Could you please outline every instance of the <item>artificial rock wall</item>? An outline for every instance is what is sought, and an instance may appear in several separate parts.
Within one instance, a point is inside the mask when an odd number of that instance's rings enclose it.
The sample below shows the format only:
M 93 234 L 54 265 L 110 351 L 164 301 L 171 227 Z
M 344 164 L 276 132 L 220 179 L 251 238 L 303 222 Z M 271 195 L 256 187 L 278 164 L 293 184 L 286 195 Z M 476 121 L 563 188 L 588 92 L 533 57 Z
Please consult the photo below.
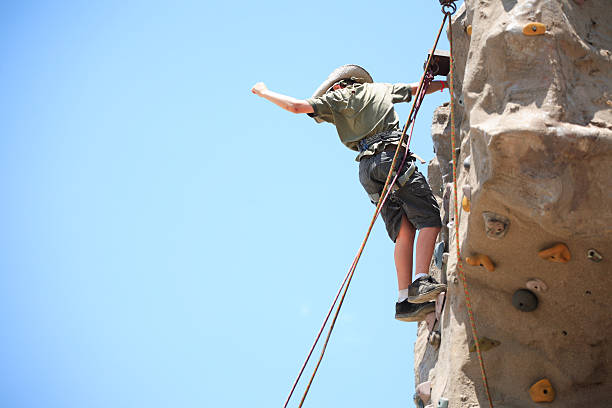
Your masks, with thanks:
M 443 228 L 432 272 L 449 285 L 447 294 L 438 298 L 437 315 L 420 324 L 415 349 L 416 406 L 489 407 L 472 338 L 461 277 L 458 273 L 454 224 L 459 228 L 459 244 L 494 407 L 612 407 L 612 0 L 467 0 L 452 18 L 455 64 L 455 105 L 457 137 L 459 214 L 454 217 L 450 136 L 450 105 L 439 106 L 434 115 L 432 134 L 436 156 L 429 166 L 430 183 L 441 204 L 443 219 L 452 228 Z M 547 380 L 543 387 L 531 387 L 540 380 Z

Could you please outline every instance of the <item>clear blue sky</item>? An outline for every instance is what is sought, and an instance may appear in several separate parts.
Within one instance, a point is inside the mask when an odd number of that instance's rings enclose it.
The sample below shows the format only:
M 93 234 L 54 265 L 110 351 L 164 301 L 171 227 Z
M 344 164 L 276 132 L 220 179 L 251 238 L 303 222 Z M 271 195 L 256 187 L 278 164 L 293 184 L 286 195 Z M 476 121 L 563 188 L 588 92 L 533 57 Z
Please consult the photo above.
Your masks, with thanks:
M 301 98 L 309 96 L 334 67 L 348 63 L 362 64 L 378 82 L 418 82 L 427 50 L 431 47 L 442 17 L 438 1 L 372 1 L 255 2 L 47 1 L 4 2 L 0 7 L 0 187 L 2 191 L 0 221 L 0 407 L 281 407 L 322 319 L 361 242 L 374 209 L 358 181 L 354 154 L 339 142 L 333 126 L 284 111 L 249 92 L 253 83 L 264 80 L 271 89 Z M 417 325 L 398 322 L 393 318 L 397 287 L 392 259 L 393 246 L 379 219 L 361 262 L 321 369 L 305 405 L 313 407 L 410 406 L 413 392 L 413 345 Z M 416 128 L 412 148 L 429 161 L 433 156 L 429 131 L 433 108 L 449 99 L 447 91 L 428 96 Z M 397 107 L 404 123 L 409 105 Z M 444 37 L 440 48 L 449 49 Z

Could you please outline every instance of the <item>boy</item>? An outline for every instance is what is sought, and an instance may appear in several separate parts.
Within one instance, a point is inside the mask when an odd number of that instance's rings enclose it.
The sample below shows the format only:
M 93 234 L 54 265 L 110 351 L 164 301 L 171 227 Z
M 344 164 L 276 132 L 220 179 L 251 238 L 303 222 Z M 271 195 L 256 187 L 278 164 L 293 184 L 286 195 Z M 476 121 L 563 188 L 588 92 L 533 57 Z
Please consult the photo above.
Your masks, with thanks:
M 374 205 L 378 202 L 396 149 L 402 133 L 399 127 L 399 119 L 393 107 L 393 103 L 408 102 L 417 90 L 416 84 L 394 84 L 374 83 L 368 72 L 358 65 L 345 65 L 334 70 L 309 99 L 301 100 L 268 90 L 263 82 L 253 85 L 252 92 L 293 113 L 306 113 L 318 122 L 329 122 L 335 125 L 341 142 L 354 151 L 358 151 L 359 173 L 360 181 Z M 446 289 L 446 285 L 438 283 L 428 273 L 435 242 L 441 226 L 439 208 L 428 184 L 413 162 L 414 158 L 409 155 L 402 169 L 394 169 L 400 173 L 392 192 L 380 211 L 389 236 L 395 243 L 394 258 L 397 272 L 399 295 L 396 305 L 396 319 L 406 321 L 423 321 L 426 315 L 435 310 L 435 297 Z M 446 81 L 432 81 L 426 93 L 443 90 L 446 85 Z M 417 228 L 420 232 L 416 243 L 415 278 L 412 282 L 413 247 Z

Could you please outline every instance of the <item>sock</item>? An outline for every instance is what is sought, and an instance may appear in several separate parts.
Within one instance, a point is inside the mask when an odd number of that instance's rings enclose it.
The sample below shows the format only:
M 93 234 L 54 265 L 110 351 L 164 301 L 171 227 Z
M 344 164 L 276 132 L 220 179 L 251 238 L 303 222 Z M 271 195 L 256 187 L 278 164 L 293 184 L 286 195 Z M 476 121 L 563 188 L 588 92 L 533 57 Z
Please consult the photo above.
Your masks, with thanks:
M 425 273 L 420 273 L 418 274 L 417 274 L 414 278 L 413 282 L 417 280 L 422 277 L 426 277 L 429 275 Z
M 400 290 L 399 289 L 398 303 L 399 303 L 407 299 L 408 297 L 408 288 Z

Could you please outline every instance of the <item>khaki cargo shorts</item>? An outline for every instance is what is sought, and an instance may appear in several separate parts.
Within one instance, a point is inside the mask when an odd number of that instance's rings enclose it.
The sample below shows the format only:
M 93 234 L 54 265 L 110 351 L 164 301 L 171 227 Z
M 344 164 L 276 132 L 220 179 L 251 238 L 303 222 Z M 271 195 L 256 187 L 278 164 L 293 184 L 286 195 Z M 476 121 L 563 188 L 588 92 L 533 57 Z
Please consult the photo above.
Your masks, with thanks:
M 431 227 L 441 227 L 440 209 L 424 176 L 416 169 L 410 178 L 397 190 L 391 193 L 381 210 L 381 215 L 385 223 L 388 234 L 392 241 L 395 242 L 400 229 L 402 216 L 405 215 L 416 229 Z M 390 145 L 376 155 L 363 157 L 359 163 L 359 180 L 370 197 L 381 193 L 395 153 L 396 145 Z M 409 157 L 400 172 L 400 177 L 410 166 Z M 402 151 L 395 166 L 400 166 L 403 155 Z

